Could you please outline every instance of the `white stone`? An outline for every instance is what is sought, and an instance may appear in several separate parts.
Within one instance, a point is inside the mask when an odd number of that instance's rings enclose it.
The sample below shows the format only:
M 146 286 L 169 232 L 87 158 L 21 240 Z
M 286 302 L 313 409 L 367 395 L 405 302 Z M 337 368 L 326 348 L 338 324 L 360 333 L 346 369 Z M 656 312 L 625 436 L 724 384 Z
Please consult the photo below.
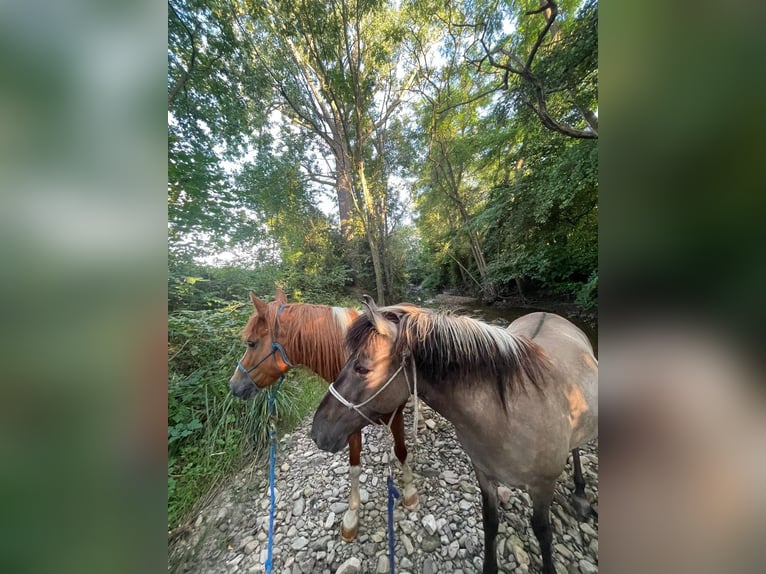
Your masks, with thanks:
M 331 511 L 328 515 L 324 523 L 324 528 L 329 530 L 332 526 L 334 522 L 336 515 L 335 513 Z
M 457 474 L 451 470 L 447 470 L 442 472 L 440 476 L 447 484 L 453 485 L 459 483 L 459 478 Z
M 361 563 L 359 559 L 355 557 L 351 557 L 342 564 L 340 566 L 336 571 L 335 574 L 358 574 L 361 569 Z
M 435 518 L 432 514 L 428 514 L 422 518 L 422 523 L 426 530 L 430 534 L 434 534 L 437 530 L 437 523 Z
M 302 549 L 306 547 L 308 545 L 309 541 L 304 537 L 303 536 L 296 538 L 292 543 L 292 549 L 297 551 Z
M 414 551 L 414 547 L 411 540 L 410 539 L 406 534 L 402 534 L 401 536 L 402 542 L 408 555 L 412 554 Z

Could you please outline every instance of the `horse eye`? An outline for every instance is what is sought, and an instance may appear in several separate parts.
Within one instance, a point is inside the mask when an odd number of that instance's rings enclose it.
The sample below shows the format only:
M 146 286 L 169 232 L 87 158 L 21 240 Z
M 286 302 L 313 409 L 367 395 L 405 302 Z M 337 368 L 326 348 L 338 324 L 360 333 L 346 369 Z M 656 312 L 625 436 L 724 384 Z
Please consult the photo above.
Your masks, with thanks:
M 252 349 L 253 349 L 257 346 L 257 342 L 251 341 L 247 341 L 247 346 Z
M 365 367 L 357 363 L 354 367 L 354 371 L 359 374 L 361 375 L 365 375 L 370 372 L 370 369 L 365 368 Z

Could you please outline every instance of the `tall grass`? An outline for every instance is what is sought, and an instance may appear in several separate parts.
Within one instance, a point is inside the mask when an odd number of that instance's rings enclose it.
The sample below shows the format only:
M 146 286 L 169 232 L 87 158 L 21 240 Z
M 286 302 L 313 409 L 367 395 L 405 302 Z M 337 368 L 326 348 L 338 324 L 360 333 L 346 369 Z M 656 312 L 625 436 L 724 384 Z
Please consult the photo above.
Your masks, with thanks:
M 239 339 L 239 333 L 246 322 L 251 310 L 250 306 L 233 305 L 217 311 L 181 311 L 169 316 L 168 449 L 168 528 L 172 529 L 186 520 L 202 499 L 224 479 L 253 457 L 259 455 L 268 444 L 268 392 L 259 393 L 252 400 L 245 402 L 230 395 L 227 383 L 244 349 Z M 274 399 L 278 432 L 290 431 L 316 406 L 326 390 L 326 383 L 314 375 L 296 369 L 287 374 Z

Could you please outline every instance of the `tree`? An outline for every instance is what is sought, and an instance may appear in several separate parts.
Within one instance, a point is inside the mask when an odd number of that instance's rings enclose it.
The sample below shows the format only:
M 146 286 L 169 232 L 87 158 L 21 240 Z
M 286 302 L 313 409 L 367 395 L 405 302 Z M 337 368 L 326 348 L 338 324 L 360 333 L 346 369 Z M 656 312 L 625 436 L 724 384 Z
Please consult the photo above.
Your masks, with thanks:
M 265 101 L 265 84 L 259 80 L 243 53 L 224 4 L 213 0 L 171 0 L 168 4 L 168 206 L 169 246 L 172 252 L 189 256 L 201 253 L 192 246 L 191 238 L 203 231 L 210 241 L 216 241 L 219 249 L 224 247 L 225 238 L 235 232 L 240 220 L 236 217 L 237 209 L 242 207 L 242 199 L 228 180 L 223 161 L 240 157 L 255 131 L 264 129 L 266 122 L 265 110 L 259 103 Z
M 280 100 L 280 111 L 314 138 L 316 143 L 334 160 L 334 177 L 329 182 L 327 174 L 310 170 L 308 176 L 321 184 L 333 183 L 336 192 L 342 233 L 349 242 L 359 230 L 368 244 L 374 269 L 378 301 L 384 304 L 386 297 L 386 267 L 389 235 L 386 222 L 391 204 L 385 162 L 387 134 L 393 116 L 401 104 L 406 90 L 414 80 L 414 72 L 399 58 L 407 27 L 405 20 L 406 10 L 371 0 L 341 0 L 329 3 L 311 0 L 292 3 L 268 0 L 257 4 L 237 2 L 237 18 L 243 38 L 249 38 L 249 47 Z
M 597 98 L 597 46 L 598 6 L 596 0 L 587 0 L 581 7 L 579 0 L 530 0 L 526 2 L 504 4 L 498 11 L 494 2 L 479 9 L 475 26 L 477 37 L 476 46 L 469 58 L 479 73 L 488 73 L 497 77 L 497 84 L 493 89 L 505 92 L 513 107 L 524 106 L 533 112 L 545 128 L 573 138 L 598 139 L 598 121 L 595 109 Z M 515 29 L 509 31 L 504 22 L 513 24 Z

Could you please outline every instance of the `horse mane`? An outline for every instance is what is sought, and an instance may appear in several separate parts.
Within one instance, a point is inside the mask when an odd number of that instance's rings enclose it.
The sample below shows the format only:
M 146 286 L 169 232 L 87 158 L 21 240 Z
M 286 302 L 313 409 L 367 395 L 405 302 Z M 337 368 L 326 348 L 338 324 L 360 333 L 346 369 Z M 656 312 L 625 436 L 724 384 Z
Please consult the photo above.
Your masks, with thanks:
M 329 382 L 335 381 L 348 357 L 343 342 L 347 324 L 359 314 L 354 310 L 321 305 L 296 303 L 286 305 L 279 318 L 279 333 L 277 339 L 283 346 L 291 362 L 296 365 L 304 365 Z M 273 338 L 279 303 L 272 302 L 267 305 L 267 312 L 265 318 L 269 333 Z M 255 314 L 250 319 L 243 332 L 245 337 L 252 331 L 260 318 Z
M 436 381 L 449 381 L 454 385 L 473 386 L 483 380 L 492 380 L 504 405 L 507 398 L 530 385 L 539 391 L 543 390 L 544 373 L 549 363 L 547 356 L 539 346 L 527 338 L 467 317 L 423 309 L 407 304 L 379 308 L 385 318 L 399 324 L 394 348 L 396 353 L 400 354 L 408 350 L 419 372 Z M 346 345 L 351 353 L 356 352 L 373 337 L 379 336 L 370 320 L 365 315 L 356 319 L 349 329 L 346 338 Z

